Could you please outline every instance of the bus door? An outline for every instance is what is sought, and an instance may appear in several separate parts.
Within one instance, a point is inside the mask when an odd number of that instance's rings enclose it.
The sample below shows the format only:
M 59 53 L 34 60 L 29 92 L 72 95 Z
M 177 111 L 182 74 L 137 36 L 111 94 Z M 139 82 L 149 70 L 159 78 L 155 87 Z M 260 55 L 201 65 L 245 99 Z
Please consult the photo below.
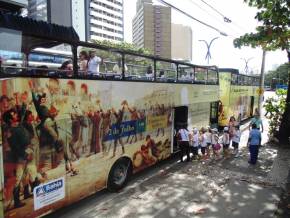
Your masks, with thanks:
M 252 117 L 253 116 L 254 108 L 254 96 L 250 96 L 250 116 Z
M 179 150 L 177 142 L 176 134 L 179 130 L 181 127 L 185 125 L 187 128 L 188 120 L 188 107 L 186 106 L 182 106 L 178 107 L 175 107 L 174 110 L 174 121 L 173 138 L 173 151 L 171 152 L 175 152 Z
M 210 105 L 210 126 L 213 128 L 217 128 L 218 126 L 218 110 L 219 102 L 211 102 Z

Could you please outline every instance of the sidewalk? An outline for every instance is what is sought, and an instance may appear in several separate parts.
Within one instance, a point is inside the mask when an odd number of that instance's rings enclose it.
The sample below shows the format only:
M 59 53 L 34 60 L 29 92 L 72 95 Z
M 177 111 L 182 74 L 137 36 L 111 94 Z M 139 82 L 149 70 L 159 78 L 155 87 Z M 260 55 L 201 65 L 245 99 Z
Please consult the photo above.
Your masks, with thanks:
M 255 166 L 251 166 L 247 163 L 248 157 L 248 152 L 246 147 L 242 148 L 240 158 L 235 158 L 223 159 L 218 161 L 210 160 L 203 162 L 194 162 L 182 163 L 176 162 L 166 169 L 159 170 L 156 174 L 133 186 L 129 184 L 127 188 L 121 192 L 113 195 L 111 199 L 106 201 L 94 202 L 94 204 L 82 209 L 75 207 L 71 208 L 69 213 L 53 217 L 84 217 L 88 218 L 99 217 L 158 217 L 162 218 L 175 217 L 209 217 L 222 218 L 267 217 L 276 217 L 281 194 L 285 187 L 289 170 L 290 162 L 290 149 L 282 149 L 268 145 L 264 145 L 261 149 L 259 156 L 259 163 Z
M 74 205 L 63 212 L 53 214 L 48 217 L 69 218 L 76 218 L 80 217 L 91 218 L 99 217 L 104 218 L 132 218 L 139 217 L 146 218 L 153 217 L 164 218 L 177 217 L 186 218 L 190 217 L 229 218 L 275 217 L 288 218 L 286 209 L 288 205 L 287 201 L 280 202 L 282 194 L 289 198 L 290 190 L 289 191 L 290 183 L 288 184 L 290 168 L 290 149 L 280 148 L 266 143 L 268 126 L 264 121 L 265 130 L 262 137 L 262 146 L 260 150 L 258 162 L 256 166 L 249 165 L 247 161 L 249 156 L 247 147 L 248 131 L 248 123 L 244 124 L 244 130 L 241 139 L 240 148 L 240 155 L 237 159 L 232 155 L 229 159 L 213 160 L 209 160 L 202 162 L 191 162 L 181 163 L 173 160 L 166 168 L 161 166 L 155 173 L 151 173 L 146 177 L 134 182 L 130 183 L 125 189 L 118 193 L 112 194 L 107 198 L 102 196 L 98 199 L 91 199 L 82 206 Z

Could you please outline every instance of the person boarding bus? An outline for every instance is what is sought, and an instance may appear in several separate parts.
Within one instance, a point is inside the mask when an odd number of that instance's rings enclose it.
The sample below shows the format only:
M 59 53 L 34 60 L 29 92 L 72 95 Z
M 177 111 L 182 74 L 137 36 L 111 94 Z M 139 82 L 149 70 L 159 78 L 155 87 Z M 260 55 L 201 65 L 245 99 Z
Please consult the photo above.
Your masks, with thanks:
M 190 153 L 189 148 L 190 150 L 189 143 L 189 132 L 184 126 L 178 131 L 177 136 L 178 140 L 179 138 L 179 144 L 181 153 L 180 158 L 182 163 L 183 161 L 183 157 L 185 153 L 187 157 L 187 161 L 190 161 Z

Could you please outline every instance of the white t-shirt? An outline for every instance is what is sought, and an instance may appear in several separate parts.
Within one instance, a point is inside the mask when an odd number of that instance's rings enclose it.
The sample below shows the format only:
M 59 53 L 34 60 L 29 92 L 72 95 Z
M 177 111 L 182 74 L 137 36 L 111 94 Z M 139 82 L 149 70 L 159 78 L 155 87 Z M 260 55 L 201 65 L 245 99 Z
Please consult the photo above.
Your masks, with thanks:
M 240 142 L 241 132 L 238 130 L 237 129 L 234 133 L 232 140 L 234 142 L 239 143 Z
M 218 143 L 218 136 L 219 135 L 215 134 L 210 135 L 212 136 L 212 144 L 214 145 Z
M 185 129 L 181 129 L 178 131 L 181 137 L 181 141 L 189 141 L 189 134 L 188 130 Z
M 223 144 L 227 144 L 226 145 L 230 144 L 229 137 L 229 133 L 224 133 L 222 137 Z
M 193 135 L 193 147 L 198 147 L 199 143 L 199 134 L 197 133 Z
M 96 56 L 94 57 L 90 59 L 89 58 L 88 65 L 88 73 L 91 74 L 95 73 L 99 73 L 99 66 L 101 62 L 101 58 Z
M 205 135 L 205 139 L 206 143 L 212 144 L 210 143 L 212 143 L 211 140 L 211 135 L 213 135 L 209 132 L 206 132 Z
M 206 133 L 204 133 L 203 135 L 202 133 L 201 140 L 201 147 L 207 147 L 206 138 Z

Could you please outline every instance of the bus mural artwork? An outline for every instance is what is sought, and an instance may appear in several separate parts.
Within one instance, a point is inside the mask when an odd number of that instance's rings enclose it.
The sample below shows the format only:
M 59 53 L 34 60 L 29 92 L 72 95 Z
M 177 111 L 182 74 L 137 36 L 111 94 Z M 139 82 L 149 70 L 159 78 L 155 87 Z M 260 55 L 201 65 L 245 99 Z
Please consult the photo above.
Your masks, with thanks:
M 136 53 L 132 51 L 101 46 L 97 43 L 81 42 L 73 27 L 65 27 L 7 14 L 0 14 L 0 57 L 0 122 L 1 126 L 0 139 L 0 217 L 11 218 L 21 218 L 39 217 L 76 202 L 104 188 L 114 191 L 122 190 L 132 174 L 153 165 L 179 151 L 177 137 L 173 134 L 186 124 L 189 128 L 207 126 L 217 127 L 218 123 L 218 109 L 224 118 L 233 112 L 228 110 L 232 104 L 229 98 L 220 98 L 219 89 L 218 68 L 214 66 L 200 66 L 180 61 Z M 95 53 L 99 60 L 92 72 L 87 72 L 80 63 L 85 61 L 78 55 L 87 51 Z M 218 107 L 218 100 L 223 103 Z M 246 99 L 238 102 L 244 104 Z
M 117 157 L 123 155 L 132 157 L 134 170 L 138 171 L 168 157 L 170 152 L 171 111 L 161 98 L 162 105 L 157 102 L 144 101 L 143 106 L 148 105 L 152 110 L 148 111 L 133 104 L 137 101 L 140 107 L 141 99 L 149 99 L 150 94 L 158 89 L 137 93 L 137 95 L 123 100 L 116 104 L 114 96 L 128 88 L 108 82 L 104 82 L 99 89 L 111 86 L 111 108 L 104 108 L 100 99 L 105 96 L 99 96 L 98 87 L 77 80 L 71 81 L 56 79 L 16 79 L 16 81 L 8 80 L 9 86 L 14 88 L 8 90 L 2 87 L 1 110 L 5 180 L 4 205 L 8 218 L 19 215 L 18 211 L 32 211 L 33 191 L 39 184 L 65 176 L 67 188 L 74 189 L 69 196 L 59 201 L 54 207 L 59 207 L 80 199 L 79 196 L 85 196 L 105 186 L 106 175 L 104 168 L 109 168 Z M 94 88 L 93 92 L 86 91 L 89 98 L 80 100 L 80 96 L 84 94 L 81 87 L 87 87 Z M 124 113 L 130 114 L 129 120 L 124 120 Z M 41 214 L 42 209 L 47 209 L 49 205 L 38 210 L 36 214 Z M 86 181 L 84 185 L 78 186 L 80 180 Z M 74 84 L 73 92 L 69 90 L 72 86 L 66 84 Z M 170 90 L 166 90 L 168 95 L 172 94 Z

